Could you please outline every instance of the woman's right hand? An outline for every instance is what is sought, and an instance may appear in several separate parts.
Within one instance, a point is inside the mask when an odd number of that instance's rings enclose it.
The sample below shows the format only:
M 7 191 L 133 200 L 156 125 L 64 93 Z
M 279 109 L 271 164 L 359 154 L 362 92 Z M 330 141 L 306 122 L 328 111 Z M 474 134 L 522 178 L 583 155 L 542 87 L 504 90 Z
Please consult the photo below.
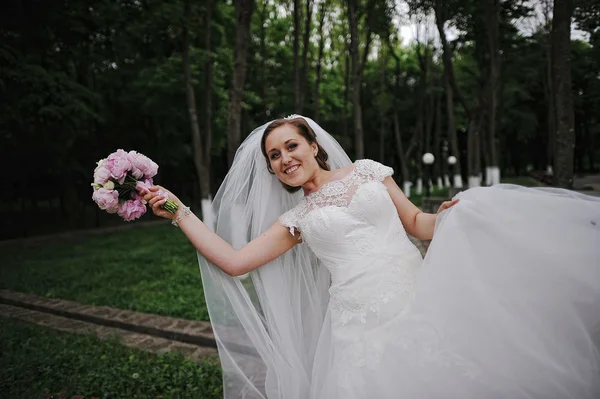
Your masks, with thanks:
M 152 186 L 147 189 L 140 190 L 140 194 L 143 195 L 143 199 L 148 202 L 154 214 L 157 216 L 172 220 L 177 217 L 177 213 L 174 214 L 161 207 L 168 200 L 174 201 L 178 206 L 178 211 L 182 209 L 184 205 L 181 202 L 176 196 L 162 186 Z

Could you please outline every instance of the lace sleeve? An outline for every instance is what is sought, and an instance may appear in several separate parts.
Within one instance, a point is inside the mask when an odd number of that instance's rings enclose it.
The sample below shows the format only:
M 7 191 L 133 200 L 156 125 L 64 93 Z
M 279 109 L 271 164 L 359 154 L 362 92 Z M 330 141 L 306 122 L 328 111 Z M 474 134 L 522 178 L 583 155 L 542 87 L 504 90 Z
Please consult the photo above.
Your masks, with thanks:
M 292 236 L 295 236 L 296 231 L 298 228 L 297 215 L 296 208 L 292 208 L 294 209 L 289 210 L 279 217 L 279 221 L 283 226 L 288 228 Z
M 394 171 L 391 167 L 386 166 L 378 162 L 369 159 L 365 159 L 356 162 L 356 166 L 357 172 L 365 176 L 382 181 L 387 177 L 393 175 Z

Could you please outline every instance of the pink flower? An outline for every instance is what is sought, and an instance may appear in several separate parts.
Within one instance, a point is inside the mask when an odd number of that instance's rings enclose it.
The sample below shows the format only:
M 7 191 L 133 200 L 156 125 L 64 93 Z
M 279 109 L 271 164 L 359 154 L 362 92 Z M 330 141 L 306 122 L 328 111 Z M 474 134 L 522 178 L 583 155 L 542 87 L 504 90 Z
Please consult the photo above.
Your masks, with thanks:
M 94 183 L 103 186 L 109 180 L 111 176 L 111 172 L 107 169 L 105 165 L 100 165 L 95 169 L 94 174 Z
M 109 155 L 106 162 L 106 168 L 110 171 L 112 178 L 118 180 L 120 184 L 123 184 L 128 172 L 132 169 L 132 165 L 127 154 L 124 150 L 120 149 L 115 152 Z
M 146 211 L 146 206 L 143 204 L 142 199 L 139 195 L 133 194 L 134 199 L 126 201 L 119 204 L 117 214 L 122 217 L 126 221 L 131 221 L 135 219 L 140 218 Z
M 110 190 L 103 188 L 99 188 L 93 192 L 92 198 L 98 205 L 100 209 L 105 210 L 109 213 L 116 213 L 118 209 L 119 204 L 118 199 L 118 192 L 115 190 Z
M 132 176 L 136 178 L 136 179 L 140 179 L 144 176 L 144 172 L 138 167 L 138 157 L 142 154 L 139 154 L 135 151 L 130 151 L 128 154 L 128 158 L 132 166 Z
M 135 151 L 131 151 L 128 153 L 130 161 L 135 169 L 140 170 L 145 178 L 152 178 L 157 174 L 158 170 L 158 165 L 146 156 Z M 140 178 L 143 176 L 137 177 L 135 178 Z

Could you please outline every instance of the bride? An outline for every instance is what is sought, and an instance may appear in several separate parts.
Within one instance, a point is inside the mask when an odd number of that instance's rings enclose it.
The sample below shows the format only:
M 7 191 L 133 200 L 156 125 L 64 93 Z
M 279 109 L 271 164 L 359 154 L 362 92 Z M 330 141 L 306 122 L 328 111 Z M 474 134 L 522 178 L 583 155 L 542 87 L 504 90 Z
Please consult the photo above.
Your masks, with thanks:
M 259 127 L 240 146 L 232 166 L 213 203 L 215 226 L 206 226 L 170 192 L 157 186 L 143 193 L 156 215 L 174 220 L 197 250 L 207 304 L 217 343 L 224 376 L 225 398 L 339 399 L 354 398 L 599 398 L 600 394 L 600 200 L 565 190 L 525 188 L 507 185 L 466 190 L 453 201 L 444 203 L 436 215 L 423 213 L 405 197 L 392 178 L 392 169 L 372 160 L 351 161 L 337 142 L 311 119 L 294 115 Z M 424 260 L 406 233 L 421 239 L 433 239 Z M 180 204 L 175 216 L 160 208 L 167 196 Z

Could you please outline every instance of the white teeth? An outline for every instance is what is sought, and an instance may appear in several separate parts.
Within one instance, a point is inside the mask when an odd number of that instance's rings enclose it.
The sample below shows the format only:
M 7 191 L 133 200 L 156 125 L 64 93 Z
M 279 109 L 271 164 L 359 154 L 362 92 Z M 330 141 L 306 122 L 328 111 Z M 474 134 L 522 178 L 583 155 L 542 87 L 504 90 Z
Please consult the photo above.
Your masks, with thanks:
M 284 173 L 288 174 L 293 172 L 297 170 L 298 168 L 298 166 L 294 166 L 288 169 L 286 169 Z

